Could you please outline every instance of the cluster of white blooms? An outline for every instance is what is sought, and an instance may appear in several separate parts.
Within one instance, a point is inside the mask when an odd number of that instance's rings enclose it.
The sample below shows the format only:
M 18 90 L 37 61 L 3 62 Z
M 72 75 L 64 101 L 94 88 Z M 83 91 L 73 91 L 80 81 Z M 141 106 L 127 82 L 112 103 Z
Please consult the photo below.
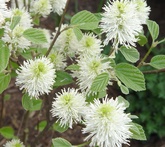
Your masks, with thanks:
M 62 53 L 66 56 L 72 57 L 75 56 L 76 53 L 78 49 L 79 45 L 79 43 L 72 28 L 71 28 L 69 29 L 68 29 L 62 32 L 57 39 L 57 41 L 56 41 L 54 46 L 58 51 Z M 62 30 L 66 28 L 67 26 L 68 25 L 63 25 L 61 29 Z
M 103 8 L 106 11 L 101 15 L 104 17 L 102 17 L 100 26 L 102 30 L 103 33 L 106 33 L 106 38 L 104 42 L 104 45 L 107 45 L 111 39 L 113 43 L 113 47 L 117 50 L 120 44 L 128 47 L 131 46 L 135 46 L 135 44 L 138 40 L 137 35 L 142 32 L 142 24 L 146 23 L 147 18 L 148 20 L 149 11 L 150 13 L 150 8 L 149 8 L 144 0 L 132 0 L 134 1 L 126 0 L 112 0 L 114 1 L 110 2 Z
M 16 80 L 16 85 L 20 87 L 20 90 L 24 89 L 26 93 L 27 92 L 29 96 L 34 97 L 37 99 L 39 96 L 45 94 L 45 93 L 48 94 L 52 89 L 53 83 L 54 85 L 56 74 L 55 76 L 55 71 L 53 63 L 51 63 L 49 59 L 45 57 L 41 57 L 34 60 L 30 60 L 24 61 L 23 65 L 15 72 L 18 74 Z
M 94 103 L 91 103 L 86 110 L 85 121 L 85 125 L 87 126 L 83 129 L 83 133 L 89 133 L 89 134 L 86 138 L 86 140 L 92 139 L 91 140 L 90 146 L 109 147 L 121 147 L 123 143 L 124 144 L 128 144 L 128 140 L 131 136 L 130 127 L 131 120 L 128 113 L 127 115 L 124 111 L 126 108 L 123 103 L 118 103 L 118 99 L 112 100 L 114 99 L 108 99 L 107 97 L 102 100 L 102 104 L 98 99 L 94 100 Z
M 50 4 L 51 2 L 53 12 L 55 12 L 59 14 L 60 16 L 63 12 L 63 10 L 65 7 L 67 0 L 50 0 Z
M 3 147 L 25 147 L 25 145 L 23 145 L 23 143 L 18 139 L 14 139 L 10 141 L 8 141 L 5 145 L 4 143 Z
M 12 9 L 11 14 L 11 20 L 10 22 L 6 22 L 5 26 L 4 27 L 4 33 L 5 31 L 3 38 L 2 36 L 2 40 L 8 44 L 9 44 L 9 45 L 10 50 L 17 51 L 15 50 L 20 49 L 25 50 L 23 49 L 28 49 L 31 44 L 32 43 L 23 36 L 23 32 L 28 28 L 31 28 L 32 26 L 32 21 L 31 17 L 29 13 L 23 9 L 14 8 L 16 9 Z M 13 21 L 14 17 L 20 17 L 20 20 L 18 24 L 13 28 L 11 28 L 11 25 Z
M 74 89 L 70 89 L 66 90 L 65 89 L 60 93 L 56 94 L 56 97 L 54 103 L 53 101 L 51 112 L 53 117 L 57 117 L 57 122 L 59 121 L 61 126 L 65 127 L 68 126 L 72 129 L 73 123 L 79 123 L 84 122 L 85 126 L 82 131 L 89 134 L 86 138 L 85 140 L 87 140 L 91 139 L 91 141 L 90 146 L 109 147 L 121 147 L 123 143 L 124 144 L 128 144 L 130 140 L 128 140 L 131 136 L 132 134 L 129 129 L 130 129 L 132 120 L 130 119 L 129 115 L 124 112 L 126 108 L 124 104 L 124 103 L 118 101 L 118 99 L 108 99 L 106 95 L 106 97 L 102 99 L 102 103 L 99 99 L 94 100 L 94 103 L 87 104 L 85 101 L 85 97 Z
M 31 11 L 35 14 L 36 14 L 40 15 L 44 17 L 48 16 L 51 12 L 54 12 L 60 15 L 63 13 L 63 9 L 65 8 L 66 2 L 68 0 L 32 0 L 30 4 L 31 6 Z
M 51 61 L 54 65 L 54 68 L 57 70 L 65 70 L 63 69 L 67 66 L 66 62 L 66 58 L 62 53 L 55 50 L 52 50 L 50 54 L 49 53 L 49 57 Z
M 93 81 L 98 75 L 104 72 L 107 72 L 108 74 L 108 69 L 110 69 L 111 68 L 109 64 L 111 62 L 106 62 L 105 60 L 106 58 L 101 56 L 101 55 L 90 56 L 87 55 L 82 57 L 78 60 L 79 71 L 75 71 L 73 74 L 74 77 L 77 77 L 77 81 L 80 89 L 81 89 L 82 92 L 90 93 L 90 89 Z
M 72 89 L 65 90 L 67 89 L 62 90 L 62 92 L 57 94 L 56 95 L 55 101 L 53 102 L 51 112 L 53 117 L 57 116 L 56 117 L 59 119 L 56 121 L 59 121 L 61 126 L 70 126 L 68 127 L 72 128 L 73 123 L 77 123 L 82 121 L 82 118 L 84 114 L 83 110 L 84 110 L 86 106 L 85 97 L 75 89 L 72 88 Z
M 0 0 L 0 28 L 5 21 L 5 18 L 10 18 L 11 14 L 10 10 L 8 9 L 6 3 L 8 1 L 4 0 Z
M 87 33 L 89 34 L 84 34 L 82 38 L 79 42 L 79 48 L 77 49 L 78 51 L 78 53 L 80 56 L 85 55 L 94 55 L 98 54 L 97 55 L 101 53 L 102 49 L 101 40 L 96 38 L 96 35 L 95 35 L 91 33 Z

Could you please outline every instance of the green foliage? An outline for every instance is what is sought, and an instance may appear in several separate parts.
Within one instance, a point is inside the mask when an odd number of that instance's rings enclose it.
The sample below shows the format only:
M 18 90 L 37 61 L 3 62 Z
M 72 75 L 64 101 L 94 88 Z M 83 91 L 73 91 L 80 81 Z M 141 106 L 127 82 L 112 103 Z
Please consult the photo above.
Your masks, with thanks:
M 30 29 L 25 30 L 23 34 L 24 37 L 30 41 L 34 43 L 38 43 L 39 44 L 44 43 L 48 42 L 47 41 L 46 37 L 44 33 L 41 29 L 32 28 L 28 28 Z
M 10 51 L 8 47 L 6 46 L 4 42 L 0 40 L 0 73 L 4 70 L 5 70 L 8 64 L 10 55 Z
M 94 79 L 90 89 L 91 91 L 96 92 L 105 91 L 106 87 L 108 84 L 109 78 L 109 74 L 107 73 L 104 73 L 100 74 Z
M 145 131 L 147 137 L 148 139 L 150 135 L 154 133 L 161 137 L 165 136 L 165 127 L 164 123 L 165 113 L 165 106 L 164 108 L 165 100 L 165 89 L 164 91 L 165 83 L 165 78 L 164 73 L 161 73 L 157 74 L 150 74 L 145 75 L 146 83 L 147 84 L 146 87 L 147 90 L 143 92 L 139 92 L 137 93 L 131 92 L 131 94 L 127 96 L 127 100 L 130 102 L 130 106 L 127 111 L 140 117 L 138 118 L 140 119 L 134 120 L 138 123 L 142 125 Z
M 152 37 L 152 38 L 154 42 L 157 38 L 159 34 L 159 26 L 156 22 L 151 20 L 147 20 L 147 26 L 150 33 Z
M 66 140 L 62 138 L 54 138 L 56 139 L 52 139 L 53 147 L 72 147 L 71 143 Z
M 132 134 L 131 138 L 133 139 L 140 140 L 146 140 L 146 137 L 143 129 L 141 125 L 135 123 L 131 123 L 131 126 L 130 131 Z
M 154 56 L 151 60 L 150 65 L 155 68 L 157 69 L 161 69 L 165 68 L 165 55 L 158 55 Z
M 57 76 L 54 84 L 55 87 L 62 86 L 69 84 L 73 82 L 73 80 L 71 76 L 71 75 L 66 72 L 62 71 L 58 71 L 57 70 L 56 75 Z
M 12 20 L 12 22 L 10 26 L 11 31 L 12 30 L 16 27 L 19 22 L 20 22 L 21 18 L 20 16 L 14 16 Z
M 118 102 L 123 103 L 124 103 L 125 107 L 128 108 L 130 104 L 129 103 L 126 99 L 121 96 L 119 96 L 117 97 L 118 101 Z
M 148 41 L 148 40 L 145 35 L 141 34 L 138 36 L 139 41 L 138 39 L 138 43 L 140 46 L 144 46 Z
M 0 73 L 0 94 L 6 89 L 7 89 L 11 79 L 11 75 L 9 74 L 6 75 L 2 73 Z
M 145 90 L 145 81 L 143 73 L 136 67 L 130 64 L 124 63 L 119 63 L 121 64 L 117 64 L 115 68 L 115 72 L 117 77 L 125 84 L 125 86 L 135 91 L 140 91 Z
M 59 122 L 57 122 L 53 124 L 53 128 L 54 130 L 59 132 L 62 133 L 66 131 L 69 127 L 68 126 L 62 127 Z
M 47 123 L 48 122 L 44 120 L 44 121 L 39 122 L 39 124 L 34 128 L 40 131 L 42 131 L 45 127 Z
M 82 31 L 78 28 L 76 27 L 74 27 L 73 30 L 77 38 L 77 40 L 81 41 L 80 40 L 82 39 L 83 35 Z
M 13 128 L 9 126 L 5 126 L 5 127 L 0 128 L 0 133 L 4 138 L 9 139 L 13 138 L 14 136 L 14 132 Z
M 138 50 L 132 47 L 131 48 L 127 48 L 123 46 L 120 48 L 120 52 L 122 53 L 126 60 L 132 63 L 134 63 L 138 61 L 140 56 L 139 52 L 137 51 Z
M 82 10 L 84 11 L 81 11 L 74 15 L 71 19 L 71 26 L 78 27 L 79 29 L 86 30 L 93 30 L 99 27 L 98 26 L 99 21 L 95 15 L 90 12 L 86 10 Z
M 29 94 L 24 94 L 22 98 L 22 105 L 25 110 L 33 111 L 40 110 L 42 105 L 42 100 L 41 99 L 37 99 L 37 101 L 35 98 L 31 98 L 31 97 L 27 95 Z

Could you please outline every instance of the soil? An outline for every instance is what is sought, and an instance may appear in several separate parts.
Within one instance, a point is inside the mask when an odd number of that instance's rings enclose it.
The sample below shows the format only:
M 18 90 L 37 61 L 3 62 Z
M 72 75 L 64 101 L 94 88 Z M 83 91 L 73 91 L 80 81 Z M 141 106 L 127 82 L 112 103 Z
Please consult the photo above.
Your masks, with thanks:
M 19 90 L 18 87 L 16 87 L 14 83 L 16 79 L 12 79 L 12 80 L 9 87 L 4 93 L 0 95 L 0 113 L 3 113 L 2 117 L 0 120 L 0 127 L 5 126 L 12 126 L 15 131 L 15 135 L 18 135 L 21 139 L 22 140 L 26 139 L 28 131 L 30 135 L 28 141 L 31 145 L 31 147 L 33 147 L 32 141 L 33 143 L 38 133 L 36 128 L 35 130 L 35 128 L 40 120 L 45 120 L 46 118 L 46 110 L 37 111 L 34 113 L 30 113 L 29 118 L 27 122 L 23 122 L 23 126 L 21 121 L 23 115 L 27 112 L 22 108 L 22 104 L 21 100 L 22 98 L 22 94 Z M 85 135 L 82 135 L 81 130 L 82 126 L 74 126 L 73 129 L 70 129 L 63 133 L 53 132 L 55 131 L 50 131 L 50 130 L 44 134 L 44 137 L 40 139 L 40 144 L 39 142 L 38 147 L 51 147 L 50 142 L 51 138 L 62 137 L 66 139 L 72 143 L 73 145 L 83 143 L 83 139 L 85 138 Z M 148 5 L 150 5 L 152 10 L 151 13 L 150 18 L 151 20 L 155 20 L 160 26 L 160 36 L 165 36 L 165 27 L 164 29 L 165 23 L 165 1 L 163 0 L 152 0 L 148 1 Z M 80 11 L 85 9 L 90 11 L 93 12 L 97 12 L 97 10 L 100 0 L 88 1 L 90 0 L 77 0 L 78 4 L 78 8 L 75 8 L 76 3 L 76 0 L 71 0 L 71 2 L 69 8 L 71 8 L 68 12 L 72 15 L 74 14 L 74 10 L 76 10 Z M 147 141 L 139 141 L 131 140 L 130 145 L 132 147 L 165 147 L 165 138 L 159 138 L 158 136 L 154 135 Z M 50 16 L 47 20 L 43 19 L 43 26 L 48 28 L 52 30 L 54 29 L 54 25 L 53 20 Z M 7 141 L 1 135 L 0 137 L 0 147 L 4 146 L 2 145 Z M 2 97 L 3 97 L 7 94 L 9 94 L 11 98 L 3 103 Z M 23 131 L 19 131 L 19 129 L 22 124 L 22 129 L 26 127 L 29 128 Z M 118 91 L 111 91 L 114 95 L 118 95 Z M 57 90 L 52 92 L 52 96 L 53 98 L 55 92 L 59 90 L 57 89 Z M 126 145 L 122 147 L 127 147 Z

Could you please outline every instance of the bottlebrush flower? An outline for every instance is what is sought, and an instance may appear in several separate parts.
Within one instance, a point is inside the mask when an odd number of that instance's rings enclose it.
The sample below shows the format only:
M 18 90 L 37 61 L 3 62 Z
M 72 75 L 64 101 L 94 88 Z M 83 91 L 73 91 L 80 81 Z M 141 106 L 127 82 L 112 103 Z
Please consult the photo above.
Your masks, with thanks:
M 51 112 L 53 117 L 57 117 L 59 122 L 61 126 L 70 126 L 68 127 L 72 128 L 73 123 L 81 122 L 82 118 L 82 117 L 84 114 L 82 110 L 84 110 L 86 105 L 85 99 L 81 93 L 77 93 L 79 92 L 77 90 L 72 88 L 73 89 L 67 89 L 69 90 L 63 89 L 61 93 L 57 93 L 56 96 L 55 100 L 52 104 L 52 107 Z
M 16 78 L 16 85 L 20 87 L 20 90 L 24 89 L 26 93 L 27 92 L 29 96 L 34 97 L 37 99 L 40 95 L 47 94 L 52 90 L 53 83 L 56 81 L 54 80 L 56 76 L 55 73 L 55 71 L 53 63 L 51 63 L 49 59 L 45 57 L 43 57 L 33 60 L 29 59 L 31 60 L 24 61 L 23 65 L 21 65 L 20 69 L 19 69 L 15 72 L 18 74 Z
M 4 145 L 2 146 L 5 147 L 25 147 L 22 142 L 18 139 L 14 139 L 10 141 L 9 141 Z
M 101 15 L 103 16 L 101 20 L 100 29 L 101 27 L 102 32 L 106 34 L 106 38 L 104 42 L 104 45 L 107 45 L 111 40 L 113 43 L 113 47 L 117 50 L 119 45 L 130 46 L 135 46 L 135 44 L 138 40 L 137 35 L 142 31 L 142 27 L 141 22 L 138 17 L 137 15 L 136 6 L 135 4 L 128 0 L 112 0 L 114 1 L 110 2 L 105 6 L 102 8 L 106 11 Z
M 63 10 L 65 7 L 67 0 L 50 0 L 50 1 L 53 11 L 54 12 L 58 13 L 60 16 L 63 12 Z
M 107 97 L 102 100 L 103 101 L 102 103 L 97 99 L 94 100 L 94 103 L 91 103 L 87 109 L 86 108 L 85 123 L 86 127 L 83 129 L 83 133 L 89 133 L 85 140 L 87 140 L 91 139 L 91 141 L 90 146 L 109 147 L 121 147 L 123 143 L 124 144 L 128 144 L 128 140 L 131 136 L 131 132 L 129 131 L 131 124 L 130 126 L 131 119 L 129 118 L 129 114 L 127 114 L 123 111 L 126 109 L 123 103 L 119 103 L 117 99 L 113 100 L 114 99 L 108 99 Z

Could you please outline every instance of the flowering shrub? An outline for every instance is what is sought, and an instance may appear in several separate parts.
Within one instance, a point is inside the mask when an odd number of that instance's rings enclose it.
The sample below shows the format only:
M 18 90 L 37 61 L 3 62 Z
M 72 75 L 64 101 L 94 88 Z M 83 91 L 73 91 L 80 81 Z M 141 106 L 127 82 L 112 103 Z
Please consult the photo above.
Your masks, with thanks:
M 50 128 L 56 131 L 63 132 L 77 124 L 82 126 L 82 133 L 87 135 L 82 144 L 75 146 L 79 147 L 87 145 L 95 147 L 120 147 L 124 144 L 129 144 L 129 139 L 145 140 L 146 138 L 142 127 L 133 120 L 138 117 L 125 111 L 129 106 L 129 102 L 121 96 L 112 98 L 107 94 L 109 89 L 116 82 L 124 96 L 129 94 L 129 89 L 136 91 L 142 91 L 146 90 L 145 79 L 140 67 L 145 66 L 151 66 L 157 69 L 158 72 L 165 68 L 165 55 L 160 55 L 154 56 L 149 63 L 146 63 L 146 59 L 154 47 L 165 41 L 165 39 L 157 41 L 159 33 L 159 27 L 157 23 L 149 19 L 149 14 L 151 10 L 144 0 L 117 0 L 109 1 L 103 7 L 104 12 L 95 14 L 85 10 L 77 13 L 70 20 L 69 24 L 64 24 L 65 15 L 69 4 L 69 0 L 26 0 L 22 1 L 12 0 L 10 2 L 6 0 L 1 0 L 0 13 L 0 93 L 7 89 L 11 79 L 11 77 L 16 79 L 15 83 L 19 88 L 23 95 L 22 100 L 22 106 L 26 111 L 26 117 L 31 112 L 35 113 L 38 110 L 44 109 L 44 103 L 49 105 L 46 109 L 48 116 L 46 116 L 46 122 L 42 131 L 37 134 L 34 142 L 30 143 L 31 146 L 37 146 L 40 140 Z M 0 134 L 4 137 L 12 140 L 3 145 L 4 147 L 13 146 L 18 146 L 22 147 L 28 142 L 21 142 L 21 136 L 14 136 L 14 131 L 12 127 L 8 126 L 4 126 L 0 128 Z M 47 17 L 51 13 L 56 13 L 62 16 L 59 25 L 52 31 L 40 27 L 40 18 Z M 140 52 L 135 48 L 137 44 L 144 46 L 147 42 L 143 29 L 143 25 L 146 25 L 152 38 L 152 42 L 148 51 L 145 56 L 140 59 Z M 61 138 L 55 138 L 50 140 L 53 147 L 72 147 L 71 143 Z M 117 64 L 115 61 L 119 51 L 128 62 L 122 62 Z M 55 94 L 54 99 L 51 95 L 57 87 L 61 87 L 61 91 Z M 103 53 L 107 45 L 111 47 L 108 55 Z M 51 128 L 55 123 L 58 128 Z M 50 100 L 51 104 L 46 102 Z M 25 116 L 22 117 L 24 122 Z M 19 129 L 21 132 L 22 125 Z

